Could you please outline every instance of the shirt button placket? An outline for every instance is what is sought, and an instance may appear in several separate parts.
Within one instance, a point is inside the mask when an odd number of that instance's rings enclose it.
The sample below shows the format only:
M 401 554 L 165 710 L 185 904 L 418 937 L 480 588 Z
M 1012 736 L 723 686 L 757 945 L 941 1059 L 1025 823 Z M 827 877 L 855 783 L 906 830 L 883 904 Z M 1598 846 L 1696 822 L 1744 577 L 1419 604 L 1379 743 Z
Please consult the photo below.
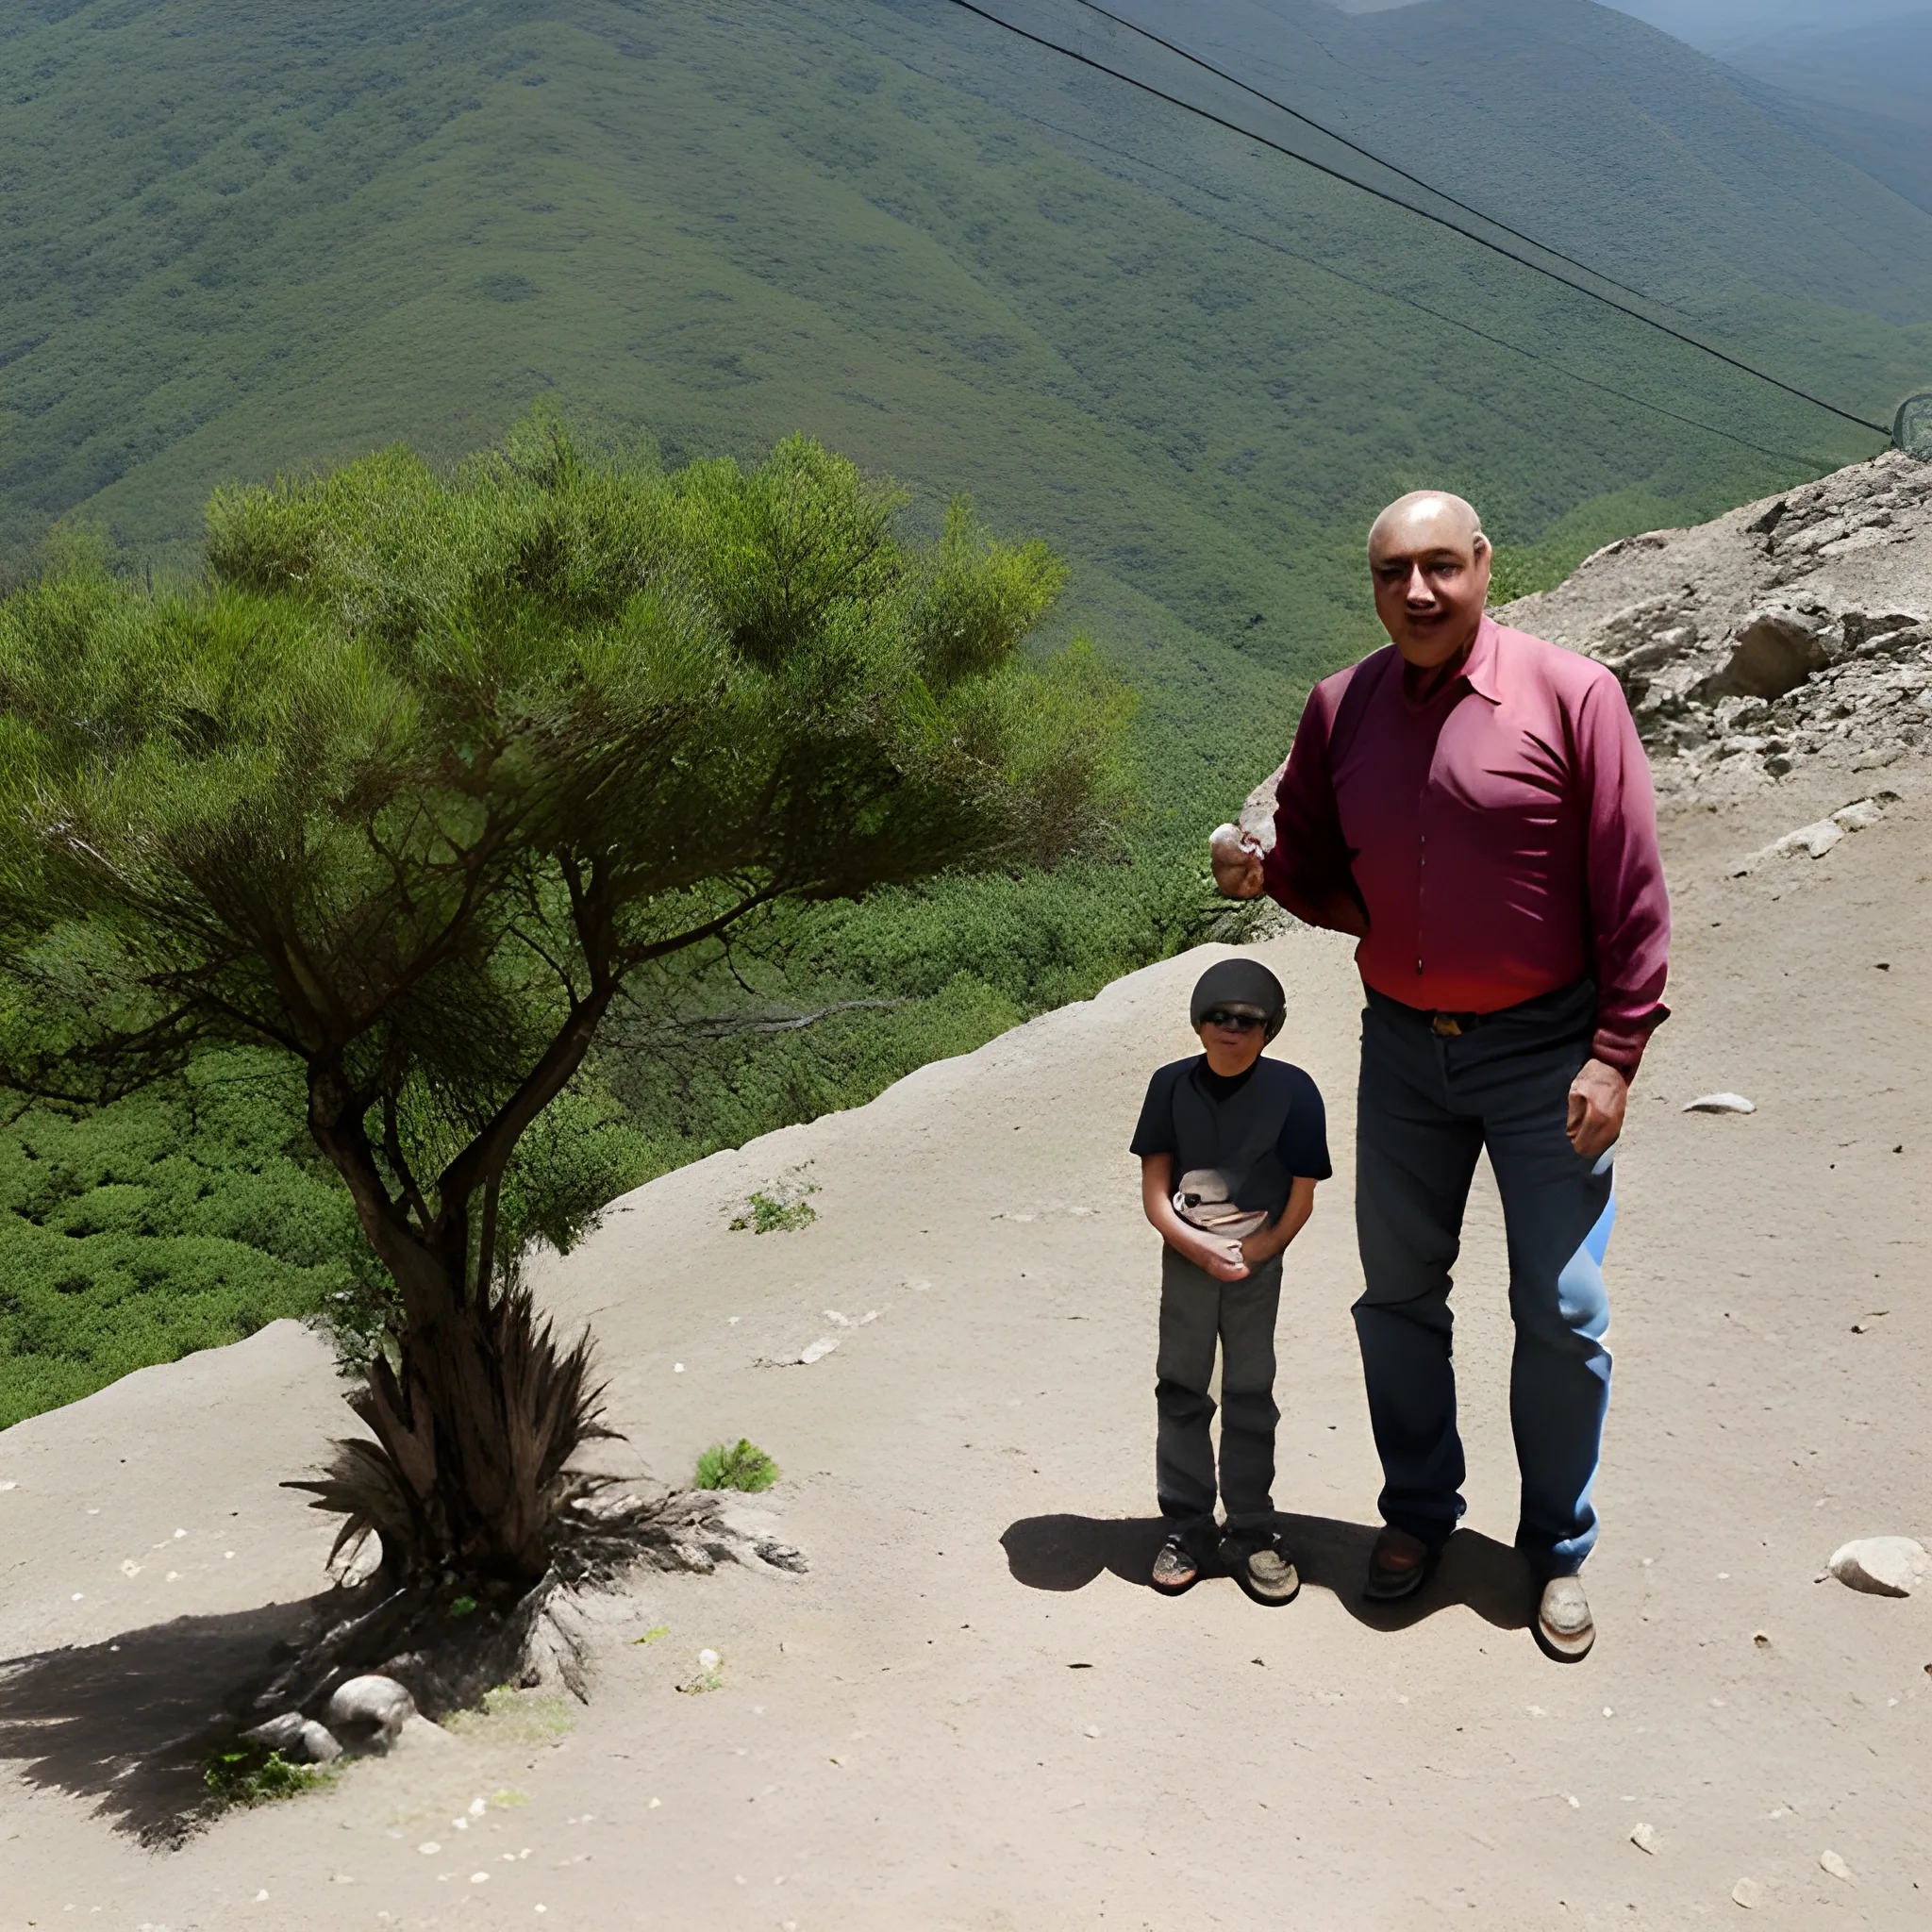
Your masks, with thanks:
M 1419 976 L 1424 971 L 1423 952 L 1423 911 L 1424 896 L 1425 880 L 1419 876 L 1417 941 L 1418 951 L 1414 967 Z M 1419 874 L 1426 869 L 1426 833 L 1419 830 Z

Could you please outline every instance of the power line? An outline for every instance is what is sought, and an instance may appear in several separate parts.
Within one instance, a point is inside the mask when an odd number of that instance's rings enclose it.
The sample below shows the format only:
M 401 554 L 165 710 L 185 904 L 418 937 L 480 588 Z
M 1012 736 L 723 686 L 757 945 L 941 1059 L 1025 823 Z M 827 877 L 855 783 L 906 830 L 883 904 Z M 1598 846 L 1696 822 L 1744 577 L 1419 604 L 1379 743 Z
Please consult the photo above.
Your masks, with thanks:
M 1347 273 L 1329 263 L 1232 225 L 1225 231 L 1250 245 L 1277 254 L 1380 299 L 1408 308 L 1489 344 L 1550 370 L 1562 378 L 1713 437 L 1769 457 L 1823 471 L 1834 467 L 1830 461 L 1811 455 L 1772 448 L 1582 374 L 1450 313 Z M 1075 136 L 1082 145 L 1211 195 L 1216 191 L 1145 158 L 1086 136 Z M 1037 117 L 1009 107 L 1008 111 L 1057 134 L 1066 132 Z
M 1641 301 L 1658 299 L 1541 242 L 1409 172 L 1193 52 L 1096 4 L 1096 0 L 1074 0 L 1075 4 L 1181 58 L 1402 179 L 1507 235 Z
M 1299 162 L 1326 176 L 1457 234 L 1500 256 L 1780 391 L 1890 441 L 1891 426 L 1874 423 L 1751 365 L 1731 355 L 1569 277 L 1446 217 L 1417 207 L 1191 102 L 1008 20 L 973 0 L 950 0 L 955 5 L 1011 33 Z M 1183 52 L 1181 56 L 1212 74 L 1217 70 Z

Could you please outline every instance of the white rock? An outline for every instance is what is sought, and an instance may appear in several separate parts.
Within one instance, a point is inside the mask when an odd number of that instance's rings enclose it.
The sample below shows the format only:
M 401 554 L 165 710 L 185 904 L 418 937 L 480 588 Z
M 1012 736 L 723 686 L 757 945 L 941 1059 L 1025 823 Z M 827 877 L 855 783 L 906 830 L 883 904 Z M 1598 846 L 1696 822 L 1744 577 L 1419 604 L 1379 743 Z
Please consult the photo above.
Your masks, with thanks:
M 697 1661 L 701 1670 L 708 1672 L 714 1671 L 719 1667 L 722 1660 L 719 1653 L 709 1648 L 705 1648 L 698 1653 Z
M 1763 1888 L 1759 1882 L 1750 1877 L 1742 1877 L 1734 1886 L 1731 1896 L 1735 1904 L 1746 1908 L 1753 1908 L 1763 1901 Z
M 342 1745 L 323 1724 L 304 1719 L 298 1711 L 279 1715 L 241 1734 L 245 1740 L 260 1743 L 291 1763 L 329 1763 L 342 1755 Z
M 1843 1880 L 1849 1880 L 1851 1876 L 1850 1870 L 1844 1858 L 1834 1850 L 1827 1848 L 1820 1855 L 1819 1863 L 1822 1869 L 1834 1877 Z
M 1827 1567 L 1830 1574 L 1855 1591 L 1894 1597 L 1905 1597 L 1932 1581 L 1932 1556 L 1915 1540 L 1898 1536 L 1882 1536 L 1855 1540 L 1840 1547 L 1830 1557 Z
M 839 1344 L 837 1339 L 821 1337 L 802 1350 L 797 1359 L 800 1365 L 812 1365 L 836 1350 Z
M 1630 1842 L 1643 1852 L 1654 1855 L 1656 1846 L 1656 1834 L 1654 1826 L 1646 1822 L 1640 1822 L 1629 1834 Z
M 1757 1110 L 1756 1103 L 1735 1092 L 1720 1091 L 1701 1096 L 1685 1105 L 1682 1110 L 1713 1113 L 1751 1114 Z
M 1884 815 L 1884 808 L 1876 800 L 1866 798 L 1849 804 L 1832 814 L 1830 821 L 1848 832 L 1865 829 L 1879 821 Z
M 259 1743 L 272 1750 L 285 1752 L 296 1745 L 301 1737 L 305 1722 L 299 1710 L 279 1715 L 241 1733 L 242 1740 Z
M 387 1744 L 398 1735 L 408 1717 L 416 1713 L 413 1699 L 408 1689 L 392 1678 L 378 1674 L 364 1674 L 346 1680 L 332 1692 L 325 1711 L 329 1725 L 370 1737 L 372 1740 Z
M 1846 835 L 1845 828 L 1828 818 L 1798 828 L 1777 841 L 1774 849 L 1780 852 L 1803 851 L 1815 859 L 1823 857 L 1836 846 Z
M 303 1723 L 299 1737 L 292 1750 L 285 1750 L 283 1755 L 294 1761 L 324 1763 L 332 1761 L 342 1757 L 342 1745 L 328 1729 L 319 1723 L 309 1720 Z

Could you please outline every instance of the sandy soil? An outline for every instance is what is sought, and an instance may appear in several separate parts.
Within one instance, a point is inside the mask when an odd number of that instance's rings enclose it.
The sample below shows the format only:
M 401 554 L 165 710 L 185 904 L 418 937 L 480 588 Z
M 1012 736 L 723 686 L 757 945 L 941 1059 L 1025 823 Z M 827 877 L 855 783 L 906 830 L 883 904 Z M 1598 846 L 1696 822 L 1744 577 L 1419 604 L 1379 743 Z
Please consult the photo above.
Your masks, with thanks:
M 29 1659 L 0 1675 L 0 1924 L 189 1928 L 502 1925 L 831 1928 L 1119 1926 L 1671 1927 L 1735 1916 L 1741 1879 L 1753 1924 L 1914 1927 L 1932 1924 L 1932 1601 L 1865 1598 L 1818 1575 L 1836 1543 L 1858 1533 L 1932 1534 L 1924 1389 L 1932 1359 L 1926 1251 L 1929 783 L 1918 765 L 1884 774 L 1903 801 L 1833 852 L 1728 879 L 1726 863 L 1854 795 L 1830 775 L 1668 823 L 1680 933 L 1668 1024 L 1639 1078 L 1610 1267 L 1617 1381 L 1600 1498 L 1606 1532 L 1587 1574 L 1603 1636 L 1580 1669 L 1546 1662 L 1524 1627 L 1530 1595 L 1509 1552 L 1515 1480 L 1502 1396 L 1507 1341 L 1495 1200 L 1478 1190 L 1458 1290 L 1472 1515 L 1420 1604 L 1376 1615 L 1356 1601 L 1377 1484 L 1346 1308 L 1357 1289 L 1347 1176 L 1357 994 L 1344 943 L 1302 931 L 1267 945 L 1293 1000 L 1284 1051 L 1310 1067 L 1330 1098 L 1339 1170 L 1288 1265 L 1278 1502 L 1293 1513 L 1307 1588 L 1295 1606 L 1267 1611 L 1221 1580 L 1170 1603 L 1141 1584 L 1150 1555 L 1156 1253 L 1124 1148 L 1147 1071 L 1188 1048 L 1184 997 L 1202 958 L 1172 961 L 903 1083 L 874 1104 L 681 1171 L 626 1199 L 586 1250 L 546 1274 L 548 1301 L 603 1337 L 616 1418 L 643 1465 L 676 1479 L 708 1441 L 748 1432 L 785 1468 L 768 1501 L 812 1571 L 648 1579 L 608 1605 L 589 1706 L 528 1694 L 298 1801 L 229 1817 L 173 1853 L 143 1850 L 133 1832 L 192 1790 L 193 1727 L 257 1662 L 318 1580 L 327 1529 L 275 1481 L 302 1471 L 341 1418 L 324 1351 L 287 1324 L 0 1434 L 0 1657 Z M 731 1204 L 791 1174 L 815 1185 L 816 1224 L 792 1233 L 729 1232 Z M 1715 1088 L 1757 1098 L 1752 1118 L 1685 1115 L 1682 1102 Z M 722 1652 L 721 1690 L 680 1696 L 703 1645 Z M 824 1336 L 840 1346 L 811 1366 L 764 1367 Z

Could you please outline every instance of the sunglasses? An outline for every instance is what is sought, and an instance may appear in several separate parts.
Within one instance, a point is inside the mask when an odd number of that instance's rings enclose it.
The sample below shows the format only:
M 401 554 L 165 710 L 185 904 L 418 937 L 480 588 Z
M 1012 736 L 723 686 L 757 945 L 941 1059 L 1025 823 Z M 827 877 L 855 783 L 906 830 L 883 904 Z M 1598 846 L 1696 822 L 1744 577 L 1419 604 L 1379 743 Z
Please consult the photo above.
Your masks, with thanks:
M 1203 1024 L 1243 1031 L 1262 1028 L 1266 1023 L 1260 1018 L 1252 1014 L 1233 1012 L 1218 1008 L 1204 1015 Z

